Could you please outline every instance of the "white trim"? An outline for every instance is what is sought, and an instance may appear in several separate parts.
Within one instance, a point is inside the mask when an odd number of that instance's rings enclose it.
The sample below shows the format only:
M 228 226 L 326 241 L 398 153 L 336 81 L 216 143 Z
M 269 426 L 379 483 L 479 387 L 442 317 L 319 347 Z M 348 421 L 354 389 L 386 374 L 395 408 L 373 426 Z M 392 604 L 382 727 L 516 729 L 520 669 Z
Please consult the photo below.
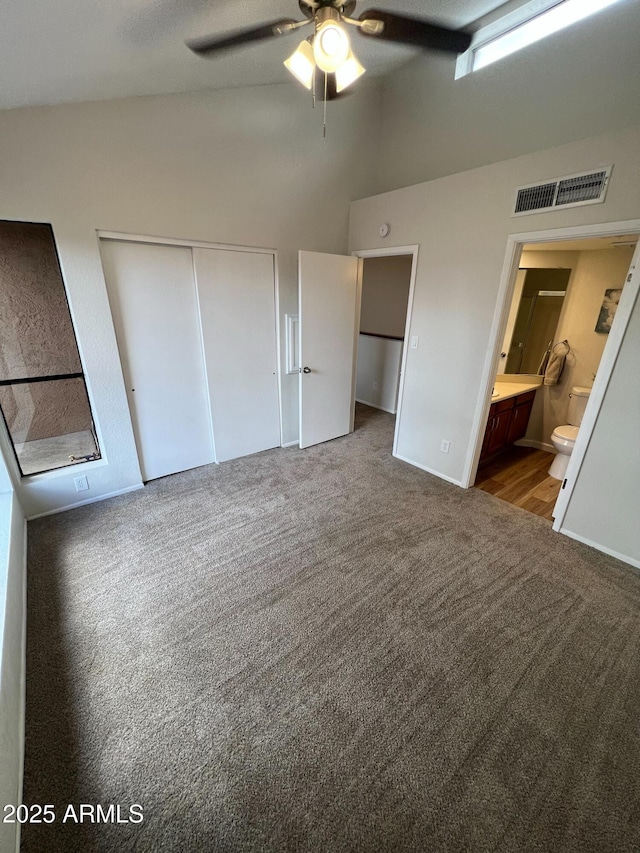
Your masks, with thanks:
M 413 244 L 396 247 L 387 247 L 380 249 L 368 249 L 353 251 L 352 254 L 363 259 L 368 258 L 407 255 L 412 255 L 412 263 L 410 277 L 410 283 L 401 359 L 400 377 L 396 409 L 396 418 L 392 454 L 397 457 L 397 451 L 403 406 L 407 356 L 408 350 L 407 343 L 410 339 L 410 331 L 412 318 L 418 262 L 419 244 Z M 410 464 L 415 464 L 408 460 L 402 459 Z M 458 481 L 451 480 L 459 485 Z M 443 475 L 443 479 L 449 479 Z
M 294 446 L 299 447 L 299 441 L 297 438 L 296 440 L 290 441 L 286 443 L 281 443 L 281 448 L 288 448 Z
M 398 411 L 396 409 L 392 409 L 386 408 L 366 400 L 360 399 L 356 397 L 354 402 L 360 403 L 379 410 L 395 415 Z
M 233 244 L 225 244 L 203 241 L 135 234 L 123 232 L 99 230 L 95 231 L 100 239 L 130 242 L 137 242 L 196 248 L 211 248 L 232 251 L 277 255 L 277 250 L 271 248 L 242 246 Z
M 640 219 L 636 219 L 589 225 L 574 226 L 508 235 L 505 255 L 480 385 L 480 390 L 472 423 L 471 436 L 463 471 L 462 486 L 467 489 L 474 483 L 491 399 L 491 394 L 497 369 L 522 249 L 525 244 L 548 242 L 560 242 L 568 240 L 636 233 L 640 230 Z M 616 327 L 626 326 L 628 320 L 618 321 L 624 316 L 618 305 L 616 317 L 599 367 L 595 385 L 589 399 L 587 410 L 597 417 L 621 342 L 620 337 L 613 353 L 613 343 L 617 340 L 618 332 L 614 333 Z M 571 459 L 569 473 L 577 475 L 586 448 L 581 441 L 577 441 Z M 625 288 L 621 300 L 622 307 L 631 296 L 624 298 Z M 604 356 L 610 351 L 612 361 Z M 554 522 L 554 531 L 559 529 Z
M 640 560 L 621 553 L 601 544 L 568 530 L 564 529 L 559 533 L 582 543 L 599 551 L 607 554 L 619 560 L 640 569 Z
M 60 507 L 40 513 L 35 514 L 27 517 L 27 521 L 31 521 L 40 518 L 66 511 L 90 504 L 100 502 L 107 499 L 115 497 L 145 488 L 144 484 L 141 483 L 136 485 L 128 487 L 112 492 Z
M 434 476 L 439 479 L 444 480 L 456 486 L 463 486 L 462 482 L 446 475 L 440 472 L 427 467 L 422 464 L 394 452 L 393 451 L 393 456 L 398 459 L 422 470 Z
M 419 244 L 373 249 L 369 249 L 355 250 L 350 253 L 353 256 L 364 258 L 379 257 L 402 255 L 416 255 L 419 248 Z
M 302 358 L 303 312 L 303 298 L 301 278 L 301 258 L 302 250 L 298 250 L 297 257 L 297 280 L 298 314 L 299 318 L 298 327 L 298 333 L 299 337 L 298 344 L 298 349 L 300 360 L 302 365 Z M 301 367 L 298 379 L 298 446 L 302 449 L 302 428 L 303 414 L 302 410 L 303 402 L 303 392 L 302 383 L 303 379 L 302 366 Z
M 358 257 L 357 264 L 356 297 L 354 316 L 353 339 L 352 364 L 351 408 L 350 419 L 350 433 L 354 432 L 355 428 L 355 398 L 357 382 L 357 367 L 359 340 L 359 335 L 361 320 L 361 310 L 364 268 L 364 263 L 362 258 Z
M 274 249 L 273 256 L 274 303 L 275 320 L 276 350 L 276 373 L 278 402 L 279 422 L 280 444 L 282 446 L 284 436 L 283 415 L 283 409 L 281 347 L 280 299 L 279 275 L 278 252 Z

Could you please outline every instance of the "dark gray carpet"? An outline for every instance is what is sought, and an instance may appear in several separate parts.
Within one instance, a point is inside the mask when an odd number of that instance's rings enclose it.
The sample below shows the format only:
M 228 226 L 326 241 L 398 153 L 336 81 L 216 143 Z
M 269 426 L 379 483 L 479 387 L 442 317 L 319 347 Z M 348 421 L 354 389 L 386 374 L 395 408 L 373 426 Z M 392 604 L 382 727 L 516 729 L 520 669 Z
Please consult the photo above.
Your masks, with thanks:
M 28 664 L 25 801 L 57 805 L 56 823 L 23 827 L 23 853 L 166 851 L 389 851 L 590 851 L 620 853 L 640 850 L 640 576 L 635 569 L 552 532 L 547 522 L 477 490 L 464 491 L 391 458 L 392 417 L 361 407 L 355 434 L 305 451 L 279 450 L 158 480 L 141 492 L 29 523 Z M 143 824 L 102 825 L 61 823 L 67 803 L 96 803 L 144 806 Z

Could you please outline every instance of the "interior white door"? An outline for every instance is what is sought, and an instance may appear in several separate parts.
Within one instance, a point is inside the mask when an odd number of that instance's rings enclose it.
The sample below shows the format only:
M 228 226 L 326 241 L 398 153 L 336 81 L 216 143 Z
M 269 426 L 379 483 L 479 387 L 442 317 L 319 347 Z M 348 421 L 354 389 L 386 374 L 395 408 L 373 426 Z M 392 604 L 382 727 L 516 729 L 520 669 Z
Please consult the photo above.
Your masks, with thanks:
M 210 415 L 200 331 L 191 249 L 184 247 L 111 240 L 101 240 L 101 252 L 143 479 L 149 480 L 213 462 L 214 457 Z
M 220 462 L 280 446 L 280 420 L 277 369 L 274 260 L 272 254 L 214 249 L 194 248 L 193 255 L 202 323 L 202 331 L 217 460 Z
M 306 447 L 344 435 L 353 429 L 355 362 L 359 308 L 358 301 L 361 261 L 355 257 L 300 251 L 299 256 L 299 302 L 300 336 L 300 448 Z

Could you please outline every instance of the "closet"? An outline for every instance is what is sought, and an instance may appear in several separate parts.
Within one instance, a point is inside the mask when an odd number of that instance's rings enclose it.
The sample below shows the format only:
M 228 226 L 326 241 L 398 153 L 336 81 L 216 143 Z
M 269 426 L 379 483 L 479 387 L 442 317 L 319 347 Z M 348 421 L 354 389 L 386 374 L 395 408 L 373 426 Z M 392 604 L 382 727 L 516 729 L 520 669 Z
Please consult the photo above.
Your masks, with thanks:
M 145 481 L 213 462 L 221 462 L 281 445 L 277 366 L 274 253 L 136 241 L 101 235 L 101 254 L 142 474 Z

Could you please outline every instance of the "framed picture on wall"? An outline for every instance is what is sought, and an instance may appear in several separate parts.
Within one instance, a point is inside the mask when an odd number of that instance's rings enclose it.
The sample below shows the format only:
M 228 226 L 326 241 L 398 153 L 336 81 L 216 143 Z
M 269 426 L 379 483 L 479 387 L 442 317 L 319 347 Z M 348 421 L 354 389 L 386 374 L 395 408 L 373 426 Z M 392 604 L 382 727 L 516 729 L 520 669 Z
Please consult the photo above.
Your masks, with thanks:
M 622 289 L 606 289 L 603 301 L 595 327 L 595 332 L 607 334 L 610 332 L 611 326 L 614 319 L 618 304 L 622 293 Z

